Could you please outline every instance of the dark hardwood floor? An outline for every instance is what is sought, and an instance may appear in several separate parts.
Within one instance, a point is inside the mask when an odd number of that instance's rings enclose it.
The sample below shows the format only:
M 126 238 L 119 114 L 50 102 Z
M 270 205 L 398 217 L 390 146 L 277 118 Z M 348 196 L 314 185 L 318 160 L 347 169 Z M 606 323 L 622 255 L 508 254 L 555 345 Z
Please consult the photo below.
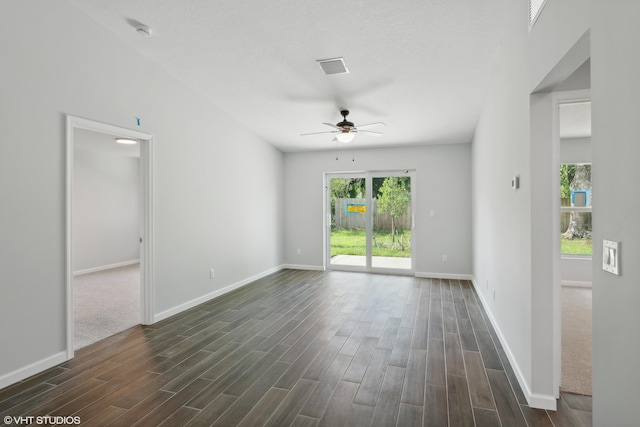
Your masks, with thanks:
M 563 394 L 555 413 L 529 408 L 503 351 L 470 282 L 341 272 L 316 272 L 285 270 L 151 326 L 138 326 L 77 351 L 74 359 L 0 391 L 0 422 L 16 426 L 4 417 L 45 416 L 79 417 L 82 426 L 351 426 L 590 426 L 591 418 L 590 398 Z

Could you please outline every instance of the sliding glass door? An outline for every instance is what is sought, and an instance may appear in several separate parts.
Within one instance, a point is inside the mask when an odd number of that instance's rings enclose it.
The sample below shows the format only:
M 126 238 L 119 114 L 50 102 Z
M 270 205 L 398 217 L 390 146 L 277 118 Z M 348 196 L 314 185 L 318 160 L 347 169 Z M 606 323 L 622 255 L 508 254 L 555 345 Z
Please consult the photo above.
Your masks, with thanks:
M 328 229 L 329 264 L 333 267 L 361 270 L 366 267 L 367 243 L 366 235 L 367 219 L 366 178 L 364 174 L 348 174 L 327 176 L 329 200 L 328 210 L 329 214 Z
M 368 172 L 344 174 L 326 174 L 327 203 L 325 208 L 327 213 L 326 236 L 326 256 L 328 268 L 346 270 L 403 273 L 409 274 L 414 271 L 414 252 L 412 248 L 412 235 L 414 231 L 413 210 L 415 199 L 412 183 L 413 172 L 408 171 Z
M 372 249 L 371 264 L 373 268 L 412 270 L 412 237 L 413 225 L 411 183 L 411 176 L 407 174 L 383 174 L 372 176 Z

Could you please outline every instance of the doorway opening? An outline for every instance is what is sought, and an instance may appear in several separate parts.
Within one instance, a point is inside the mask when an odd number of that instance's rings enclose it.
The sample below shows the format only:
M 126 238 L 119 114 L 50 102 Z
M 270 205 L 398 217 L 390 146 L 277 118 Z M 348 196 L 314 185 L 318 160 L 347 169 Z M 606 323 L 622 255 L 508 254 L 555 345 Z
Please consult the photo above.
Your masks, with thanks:
M 412 242 L 412 235 L 415 231 L 414 214 L 415 198 L 414 171 L 397 171 L 346 173 L 326 173 L 325 178 L 326 200 L 325 208 L 327 221 L 326 228 L 326 265 L 329 269 L 402 274 L 413 274 L 415 270 L 415 252 Z
M 140 323 L 147 324 L 153 323 L 152 249 L 152 135 L 67 115 L 67 357 L 72 359 L 75 350 Z M 126 147 L 116 142 L 116 138 L 127 138 L 136 143 Z
M 558 286 L 561 297 L 561 367 L 560 388 L 561 392 L 592 396 L 592 228 L 591 213 L 593 201 L 597 202 L 592 191 L 591 122 L 591 104 L 589 90 L 556 92 L 554 98 L 555 102 L 554 111 L 557 116 L 558 130 L 555 143 L 559 148 L 559 163 L 557 168 L 560 183 L 557 195 L 560 206 L 558 216 L 560 236 L 560 257 L 559 261 L 560 279 Z

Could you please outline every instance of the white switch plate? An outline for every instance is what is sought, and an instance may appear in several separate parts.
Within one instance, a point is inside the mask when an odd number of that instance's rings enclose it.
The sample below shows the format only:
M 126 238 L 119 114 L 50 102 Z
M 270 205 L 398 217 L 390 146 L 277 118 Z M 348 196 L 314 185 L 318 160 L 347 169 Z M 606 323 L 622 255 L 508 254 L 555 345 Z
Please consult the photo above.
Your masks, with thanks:
M 214 269 L 211 269 L 210 272 L 210 279 L 213 279 L 215 275 L 215 273 Z
M 603 240 L 603 255 L 602 266 L 603 270 L 611 273 L 616 275 L 620 275 L 620 243 L 615 241 Z
M 434 216 L 435 218 L 435 210 L 430 210 L 429 213 L 429 217 L 433 218 Z
M 448 261 L 448 257 L 447 255 L 443 255 L 442 260 L 443 263 L 447 263 Z

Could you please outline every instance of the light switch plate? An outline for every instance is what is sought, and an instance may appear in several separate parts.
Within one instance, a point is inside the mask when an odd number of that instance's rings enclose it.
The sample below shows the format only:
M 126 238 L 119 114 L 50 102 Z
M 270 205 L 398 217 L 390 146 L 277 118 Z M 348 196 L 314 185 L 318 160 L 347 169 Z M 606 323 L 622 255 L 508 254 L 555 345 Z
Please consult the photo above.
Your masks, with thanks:
M 621 275 L 620 270 L 620 242 L 613 241 L 603 240 L 603 264 L 602 268 L 606 271 L 616 275 Z
M 517 189 L 518 189 L 520 185 L 519 180 L 519 176 L 514 176 L 511 181 L 512 189 L 516 190 Z

